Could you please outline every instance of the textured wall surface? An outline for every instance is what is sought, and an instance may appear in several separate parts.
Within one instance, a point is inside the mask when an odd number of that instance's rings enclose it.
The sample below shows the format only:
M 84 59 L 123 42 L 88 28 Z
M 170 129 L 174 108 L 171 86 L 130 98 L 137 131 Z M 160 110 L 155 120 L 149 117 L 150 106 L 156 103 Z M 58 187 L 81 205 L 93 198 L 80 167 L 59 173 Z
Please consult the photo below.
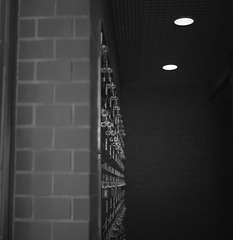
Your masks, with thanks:
M 223 102 L 210 103 L 204 98 L 205 88 L 197 86 L 183 87 L 175 86 L 167 87 L 159 86 L 152 88 L 130 88 L 125 91 L 123 102 L 124 117 L 127 134 L 126 138 L 127 160 L 126 169 L 127 191 L 127 222 L 128 240 L 151 239 L 150 235 L 155 239 L 165 240 L 170 239 L 215 239 L 226 238 L 228 232 L 232 235 L 231 227 L 233 209 L 231 204 L 232 200 L 230 193 L 233 181 L 231 172 L 232 162 L 232 122 L 230 105 Z
M 95 128 L 91 129 L 91 120 L 96 123 L 96 114 L 92 108 L 91 92 L 96 92 L 96 84 L 92 82 L 90 71 L 90 59 L 91 53 L 90 49 L 91 35 L 90 0 L 21 0 L 19 11 L 18 73 L 17 88 L 17 117 L 16 148 L 15 188 L 14 207 L 14 240 L 35 240 L 39 239 L 50 240 L 96 239 L 98 229 L 97 220 L 97 206 L 98 202 L 97 189 L 97 168 L 96 139 L 91 142 L 91 136 L 96 135 Z M 97 71 L 96 65 L 93 71 Z
M 116 57 L 113 40 L 113 30 L 109 12 L 110 2 L 103 0 L 96 1 L 82 0 L 21 0 L 19 10 L 18 72 L 17 79 L 17 113 L 16 152 L 14 202 L 14 240 L 31 240 L 42 239 L 46 240 L 73 239 L 98 239 L 100 226 L 99 221 L 100 207 L 98 185 L 99 170 L 98 166 L 97 125 L 98 112 L 97 99 L 97 92 L 99 72 L 100 42 L 100 36 L 101 26 L 105 31 L 107 43 L 111 49 L 112 62 L 116 70 Z

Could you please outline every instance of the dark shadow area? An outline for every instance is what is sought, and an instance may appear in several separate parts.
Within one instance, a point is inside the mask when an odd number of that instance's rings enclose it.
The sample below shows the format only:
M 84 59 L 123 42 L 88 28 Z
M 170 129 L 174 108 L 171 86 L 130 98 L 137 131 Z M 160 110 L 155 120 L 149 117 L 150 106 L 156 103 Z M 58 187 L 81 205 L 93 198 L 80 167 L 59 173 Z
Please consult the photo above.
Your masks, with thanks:
M 232 197 L 231 193 L 233 185 L 231 169 L 232 169 L 232 113 L 228 95 L 224 100 L 220 98 L 210 102 L 205 96 L 206 86 L 159 86 L 157 87 L 135 87 L 127 89 L 122 99 L 124 120 L 127 134 L 126 139 L 126 151 L 127 155 L 126 170 L 127 192 L 127 240 L 139 240 L 154 239 L 163 240 L 178 239 L 182 240 L 211 239 L 224 239 L 233 237 L 232 225 L 233 215 Z

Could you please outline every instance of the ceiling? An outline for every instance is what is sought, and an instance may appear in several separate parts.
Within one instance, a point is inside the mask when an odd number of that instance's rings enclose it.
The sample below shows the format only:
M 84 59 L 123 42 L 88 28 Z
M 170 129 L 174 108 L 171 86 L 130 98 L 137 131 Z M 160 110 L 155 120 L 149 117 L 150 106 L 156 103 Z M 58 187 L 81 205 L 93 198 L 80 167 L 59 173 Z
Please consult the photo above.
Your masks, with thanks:
M 210 84 L 217 78 L 228 60 L 229 56 L 233 49 L 233 0 L 112 0 L 111 5 L 114 19 L 115 37 L 117 48 L 118 65 L 120 74 L 121 82 L 124 86 L 129 85 L 177 85 L 183 85 Z M 195 20 L 194 24 L 184 27 L 177 26 L 172 22 L 179 17 L 191 17 Z M 163 71 L 162 66 L 171 63 L 177 64 L 179 69 L 171 71 Z

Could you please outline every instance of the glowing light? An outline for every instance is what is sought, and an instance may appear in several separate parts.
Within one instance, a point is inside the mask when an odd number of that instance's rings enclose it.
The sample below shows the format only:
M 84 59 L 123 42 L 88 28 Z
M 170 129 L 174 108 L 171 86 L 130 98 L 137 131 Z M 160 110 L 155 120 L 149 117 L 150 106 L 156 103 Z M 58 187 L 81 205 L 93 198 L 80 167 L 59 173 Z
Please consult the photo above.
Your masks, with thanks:
M 181 26 L 185 26 L 190 25 L 195 22 L 194 21 L 192 18 L 180 18 L 178 20 L 177 18 L 174 22 L 176 25 Z
M 164 70 L 168 70 L 168 71 L 177 69 L 178 68 L 177 65 L 171 64 L 167 64 L 169 65 L 165 65 L 162 67 Z

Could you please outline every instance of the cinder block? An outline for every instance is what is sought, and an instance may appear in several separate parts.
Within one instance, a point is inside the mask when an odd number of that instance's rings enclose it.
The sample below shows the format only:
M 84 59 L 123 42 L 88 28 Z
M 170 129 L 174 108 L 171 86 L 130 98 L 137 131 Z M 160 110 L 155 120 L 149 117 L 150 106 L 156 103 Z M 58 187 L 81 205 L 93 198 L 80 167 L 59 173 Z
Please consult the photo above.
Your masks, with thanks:
M 89 15 L 90 13 L 90 0 L 65 0 L 67 1 L 62 0 L 58 0 L 57 3 L 57 15 Z
M 15 190 L 16 194 L 31 195 L 31 194 L 40 196 L 51 195 L 52 183 L 52 176 L 49 174 L 28 174 L 24 173 L 26 174 L 16 174 L 16 179 Z
M 67 106 L 61 105 L 50 105 L 46 106 L 37 106 L 36 109 L 36 124 L 39 126 L 45 126 L 64 125 L 71 125 L 72 121 L 72 109 L 70 105 L 65 105 Z
M 91 170 L 89 170 L 93 173 L 98 174 L 99 170 L 99 163 L 97 159 L 98 159 L 98 153 L 97 155 L 98 149 L 98 147 L 94 146 L 95 147 L 96 147 L 94 152 L 92 149 L 91 156 Z
M 19 27 L 20 25 L 19 30 L 19 35 L 22 39 L 23 38 L 35 37 L 35 20 L 27 19 L 29 20 L 20 20 Z
M 27 81 L 33 81 L 34 77 L 34 63 L 32 62 L 22 62 L 18 63 L 18 80 Z
M 81 198 L 79 199 L 75 199 L 73 200 L 74 212 L 74 219 L 77 220 L 84 220 L 89 221 L 90 219 L 90 199 L 88 198 Z
M 89 239 L 95 239 L 99 232 L 99 220 L 97 215 L 93 217 L 92 218 L 90 222 L 90 226 Z M 139 238 L 142 239 L 144 238 Z
M 56 148 L 71 149 L 84 149 L 82 148 L 88 149 L 90 146 L 90 131 L 89 129 L 81 128 L 56 128 L 55 131 L 55 146 Z
M 99 212 L 98 214 L 99 210 L 99 198 L 98 194 L 96 195 L 95 195 L 91 197 L 90 198 L 90 219 L 93 219 L 94 216 L 98 216 Z
M 16 197 L 15 200 L 15 217 L 18 218 L 31 218 L 32 216 L 32 198 L 30 197 Z
M 59 103 L 89 103 L 90 101 L 90 84 L 86 83 L 71 83 L 69 84 L 57 84 L 56 87 L 55 92 L 56 90 L 56 102 Z
M 90 106 L 88 105 L 86 106 L 76 106 L 75 109 L 75 124 L 78 125 L 84 125 L 89 126 L 90 124 Z
M 83 223 L 79 222 L 73 223 L 67 223 L 63 222 L 65 223 L 54 223 L 53 228 L 53 233 L 54 239 L 59 240 L 69 239 L 70 240 L 78 240 L 76 239 L 85 240 L 89 240 L 89 223 Z
M 48 61 L 38 62 L 37 67 L 37 77 L 36 75 L 37 80 L 44 80 L 49 81 L 53 80 L 58 81 L 62 81 L 71 80 L 72 76 L 71 69 L 71 61 L 65 60 L 61 61 Z
M 17 151 L 16 154 L 16 170 L 19 171 L 30 171 L 32 170 L 33 156 L 33 152 L 31 151 L 24 150 L 26 151 L 21 150 L 23 151 Z
M 72 35 L 72 20 L 71 18 L 67 19 L 64 18 L 60 19 L 42 19 L 38 21 L 38 36 L 41 37 L 71 37 Z
M 45 59 L 52 58 L 53 56 L 53 47 L 54 43 L 53 40 L 26 40 L 23 40 L 19 41 L 19 59 Z
M 19 222 L 21 221 L 16 221 L 14 227 L 14 240 L 43 240 L 50 240 L 51 232 L 51 223 L 47 222 L 31 222 L 27 221 Z
M 59 195 L 78 196 L 85 196 L 89 195 L 89 187 L 90 189 L 89 183 L 90 185 L 89 180 L 90 176 L 87 174 L 55 174 L 54 177 L 54 194 Z
M 75 151 L 74 156 L 74 171 L 77 172 L 90 172 L 90 152 L 88 151 Z
M 20 125 L 31 125 L 33 121 L 33 110 L 32 106 L 18 106 L 17 109 L 17 124 Z
M 34 215 L 35 219 L 42 219 L 46 220 L 53 219 L 63 219 L 61 220 L 70 219 L 71 217 L 71 200 L 68 198 L 57 198 L 51 197 L 49 198 L 35 198 L 34 203 Z
M 99 180 L 98 175 L 96 174 L 91 174 L 90 177 L 90 195 L 97 195 L 99 190 L 99 184 L 98 186 Z
M 77 58 L 89 58 L 90 50 L 90 43 L 88 39 L 73 39 L 69 40 L 65 39 L 63 40 L 57 40 L 56 47 L 56 57 L 59 58 L 64 59 Z
M 16 147 L 21 148 L 44 149 L 43 148 L 48 149 L 46 148 L 51 148 L 52 144 L 52 129 L 48 128 L 18 128 L 16 134 Z
M 58 150 L 54 151 L 36 151 L 35 154 L 35 170 L 38 171 L 45 172 L 49 172 L 70 171 L 71 167 L 71 152 L 67 151 L 61 151 Z
M 24 0 L 20 1 L 20 10 L 19 12 L 21 17 L 38 16 L 50 16 L 54 15 L 54 1 L 52 0 Z
M 75 20 L 75 33 L 77 37 L 89 37 L 90 35 L 90 18 L 79 18 Z
M 75 61 L 74 64 L 74 71 L 73 75 L 74 80 L 83 81 L 83 80 L 86 81 L 90 81 L 90 62 L 88 61 Z
M 51 84 L 19 84 L 18 87 L 18 102 L 21 103 L 52 103 L 53 101 L 53 85 Z

